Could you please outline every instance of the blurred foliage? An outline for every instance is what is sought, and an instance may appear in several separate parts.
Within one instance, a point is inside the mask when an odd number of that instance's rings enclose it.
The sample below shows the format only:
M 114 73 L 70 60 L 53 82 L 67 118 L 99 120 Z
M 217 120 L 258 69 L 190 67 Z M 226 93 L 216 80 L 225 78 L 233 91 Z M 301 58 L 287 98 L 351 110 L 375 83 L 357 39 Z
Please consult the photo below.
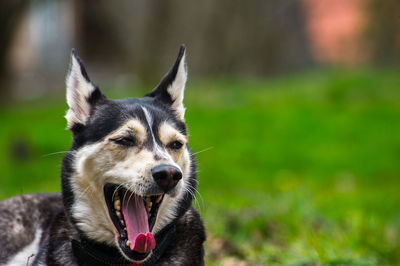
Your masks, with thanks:
M 399 189 L 400 127 L 400 80 L 397 69 L 381 70 L 338 70 L 322 71 L 271 79 L 222 78 L 214 80 L 190 80 L 187 88 L 186 103 L 191 146 L 197 154 L 199 174 L 199 192 L 194 204 L 201 213 L 208 231 L 207 252 L 207 265 L 400 265 L 400 198 Z M 66 123 L 62 117 L 67 105 L 60 100 L 43 102 L 21 103 L 2 107 L 0 114 L 1 127 L 0 134 L 0 199 L 19 193 L 59 191 L 59 169 L 63 152 L 68 149 L 71 139 L 70 133 L 64 130 Z M 144 90 L 133 90 L 136 96 L 141 96 Z M 106 90 L 106 94 L 116 97 L 111 90 Z

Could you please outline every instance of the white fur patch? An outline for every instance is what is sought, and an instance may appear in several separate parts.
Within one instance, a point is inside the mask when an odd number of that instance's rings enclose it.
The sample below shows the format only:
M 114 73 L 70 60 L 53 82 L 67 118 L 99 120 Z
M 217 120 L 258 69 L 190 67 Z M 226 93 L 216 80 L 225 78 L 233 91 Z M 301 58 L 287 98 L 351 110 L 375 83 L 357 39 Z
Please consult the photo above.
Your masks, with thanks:
M 42 230 L 38 229 L 35 233 L 35 237 L 33 241 L 31 243 L 18 253 L 10 260 L 4 265 L 7 266 L 28 265 L 34 265 L 32 264 L 39 249 L 39 245 L 42 234 Z
M 76 57 L 72 53 L 71 60 L 70 69 L 66 79 L 67 94 L 66 96 L 69 109 L 66 114 L 65 118 L 67 119 L 68 129 L 72 128 L 74 124 L 80 123 L 84 125 L 89 117 L 90 113 L 91 106 L 87 100 L 91 94 L 95 90 L 95 86 L 83 76 L 81 67 Z
M 152 129 L 153 125 L 153 119 L 148 111 L 145 107 L 141 107 L 144 113 L 150 130 L 150 134 L 152 138 L 153 144 L 153 150 L 156 155 L 162 159 L 167 159 L 167 161 L 170 157 L 158 144 L 155 139 L 155 137 Z
M 103 181 L 100 175 L 98 179 L 97 177 L 98 171 L 101 172 L 103 167 L 100 167 L 93 162 L 95 156 L 102 153 L 101 143 L 96 143 L 85 147 L 78 151 L 75 155 L 75 172 L 71 179 L 71 184 L 76 198 L 72 207 L 72 216 L 76 219 L 78 227 L 87 234 L 89 238 L 110 244 L 114 244 L 115 232 L 108 214 L 108 211 L 104 197 L 103 188 Z
M 185 60 L 186 54 L 186 52 L 185 52 L 179 64 L 176 76 L 174 80 L 170 86 L 166 89 L 174 101 L 171 107 L 173 108 L 178 116 L 181 120 L 184 120 L 185 109 L 183 104 L 184 92 L 187 79 L 187 72 Z

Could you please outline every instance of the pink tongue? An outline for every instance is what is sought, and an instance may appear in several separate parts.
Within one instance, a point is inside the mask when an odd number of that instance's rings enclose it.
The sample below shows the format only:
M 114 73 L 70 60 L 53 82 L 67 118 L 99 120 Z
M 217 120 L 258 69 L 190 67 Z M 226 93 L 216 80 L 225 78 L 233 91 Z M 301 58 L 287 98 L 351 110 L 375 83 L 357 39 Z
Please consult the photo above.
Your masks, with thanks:
M 153 234 L 149 230 L 148 221 L 148 217 L 147 212 L 144 205 L 142 197 L 137 196 L 133 195 L 126 195 L 123 200 L 122 207 L 122 211 L 126 224 L 127 232 L 131 250 L 141 253 L 146 253 L 155 248 L 156 243 Z

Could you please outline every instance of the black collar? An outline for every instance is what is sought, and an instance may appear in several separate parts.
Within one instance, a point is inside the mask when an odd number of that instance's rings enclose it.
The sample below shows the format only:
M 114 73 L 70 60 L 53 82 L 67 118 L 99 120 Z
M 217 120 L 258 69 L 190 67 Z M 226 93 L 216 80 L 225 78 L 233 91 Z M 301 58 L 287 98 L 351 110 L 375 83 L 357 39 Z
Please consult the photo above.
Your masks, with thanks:
M 156 247 L 153 251 L 151 257 L 146 261 L 144 263 L 134 264 L 125 259 L 119 252 L 116 248 L 110 247 L 103 244 L 97 244 L 90 240 L 85 237 L 81 237 L 80 241 L 72 240 L 72 247 L 73 253 L 77 261 L 79 266 L 116 266 L 141 265 L 145 266 L 154 265 L 162 255 L 169 244 L 170 244 L 176 230 L 176 226 L 174 224 L 170 224 L 155 236 L 156 242 Z

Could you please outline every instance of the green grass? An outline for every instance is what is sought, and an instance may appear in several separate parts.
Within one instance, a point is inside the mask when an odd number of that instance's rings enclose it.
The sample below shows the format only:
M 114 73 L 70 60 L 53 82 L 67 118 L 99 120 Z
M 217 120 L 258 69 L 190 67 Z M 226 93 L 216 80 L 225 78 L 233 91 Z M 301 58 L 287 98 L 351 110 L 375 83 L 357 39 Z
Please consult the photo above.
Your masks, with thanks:
M 187 119 L 192 149 L 198 153 L 199 191 L 195 205 L 203 216 L 209 237 L 207 245 L 207 265 L 221 265 L 228 261 L 255 265 L 400 265 L 400 77 L 397 69 L 379 70 L 324 71 L 271 79 L 224 78 L 206 81 L 190 81 L 186 94 Z M 65 131 L 64 110 L 66 106 L 61 100 L 51 103 L 31 103 L 2 108 L 0 114 L 0 199 L 19 193 L 59 191 L 59 168 L 62 155 L 51 153 L 67 150 L 71 139 L 69 132 Z

